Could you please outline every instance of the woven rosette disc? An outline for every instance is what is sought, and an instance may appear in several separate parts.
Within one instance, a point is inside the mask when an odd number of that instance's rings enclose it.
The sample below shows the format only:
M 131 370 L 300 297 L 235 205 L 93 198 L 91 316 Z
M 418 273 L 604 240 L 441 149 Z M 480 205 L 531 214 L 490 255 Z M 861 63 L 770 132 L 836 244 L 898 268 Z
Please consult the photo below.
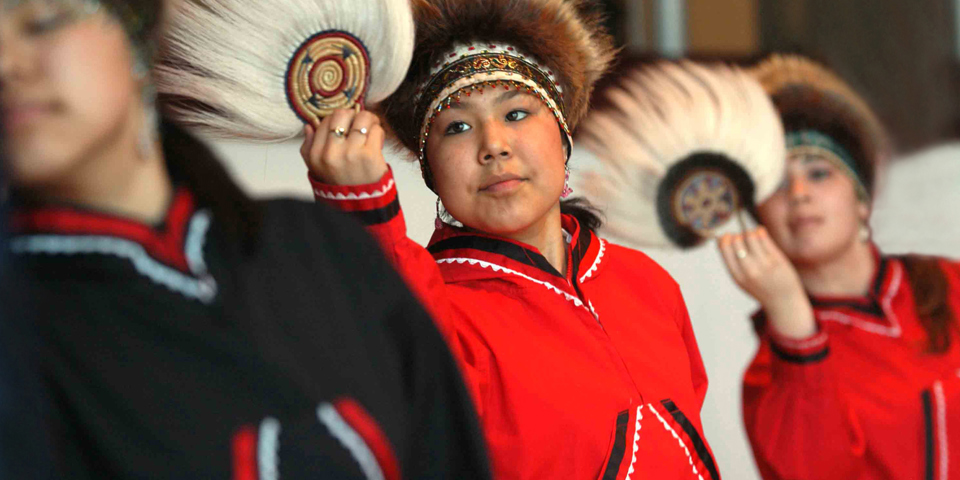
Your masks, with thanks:
M 712 233 L 732 217 L 740 206 L 740 200 L 734 183 L 725 175 L 719 171 L 707 169 L 695 171 L 681 181 L 674 192 L 672 204 L 674 216 L 678 222 L 704 237 L 711 237 Z
M 365 47 L 357 38 L 345 32 L 329 31 L 313 36 L 301 45 L 292 58 L 288 67 L 286 82 L 287 96 L 291 107 L 305 123 L 313 123 L 331 114 L 335 109 L 358 108 L 362 107 L 364 95 L 369 85 L 370 61 Z

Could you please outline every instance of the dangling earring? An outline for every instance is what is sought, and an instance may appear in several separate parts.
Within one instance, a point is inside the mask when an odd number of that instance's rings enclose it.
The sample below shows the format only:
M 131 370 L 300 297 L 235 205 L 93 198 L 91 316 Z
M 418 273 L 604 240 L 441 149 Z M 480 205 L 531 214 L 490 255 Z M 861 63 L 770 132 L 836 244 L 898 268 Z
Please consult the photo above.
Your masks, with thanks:
M 143 88 L 142 97 L 144 109 L 144 120 L 139 133 L 138 138 L 137 152 L 141 159 L 149 158 L 154 152 L 156 143 L 159 138 L 159 116 L 156 106 L 156 92 L 154 86 L 147 79 L 149 72 L 143 61 L 138 59 L 134 71 L 134 75 L 138 80 L 147 82 Z
M 570 172 L 569 167 L 565 165 L 565 178 L 564 187 L 561 195 L 561 199 L 565 199 L 569 197 L 573 193 L 573 189 L 569 186 Z
M 437 196 L 436 207 L 435 229 L 439 230 L 445 225 L 441 218 L 441 214 L 440 210 L 441 200 Z
M 859 229 L 859 239 L 864 243 L 868 243 L 871 238 L 871 233 L 869 228 L 865 223 L 861 223 Z

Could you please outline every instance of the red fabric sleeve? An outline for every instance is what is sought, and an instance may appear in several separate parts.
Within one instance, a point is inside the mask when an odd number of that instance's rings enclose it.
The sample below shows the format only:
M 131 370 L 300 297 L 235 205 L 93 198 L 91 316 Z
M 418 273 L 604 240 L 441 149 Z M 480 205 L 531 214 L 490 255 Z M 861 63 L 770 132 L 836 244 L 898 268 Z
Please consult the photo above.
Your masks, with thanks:
M 832 374 L 828 335 L 822 330 L 809 338 L 794 340 L 767 335 L 761 340 L 760 349 L 745 375 L 743 394 L 744 418 L 746 428 L 761 475 L 766 479 L 810 480 L 828 478 L 854 478 L 865 447 L 863 435 L 858 425 L 856 414 L 844 397 L 842 386 Z
M 698 415 L 702 407 L 707 392 L 708 384 L 708 379 L 697 341 L 690 320 L 688 310 L 684 301 L 682 295 L 678 294 L 679 298 L 678 303 L 678 309 L 676 317 L 687 352 L 689 360 L 691 379 L 697 402 L 697 409 Z
M 460 365 L 464 381 L 475 402 L 478 413 L 482 415 L 479 372 L 483 370 L 480 364 L 485 358 L 481 348 L 473 348 L 457 331 L 455 324 L 456 310 L 451 303 L 444 280 L 434 258 L 425 248 L 408 237 L 392 170 L 388 170 L 378 182 L 366 185 L 344 186 L 326 184 L 311 176 L 309 178 L 317 201 L 350 214 L 366 226 L 367 231 L 376 238 L 386 256 L 433 318 L 447 342 L 452 353 Z

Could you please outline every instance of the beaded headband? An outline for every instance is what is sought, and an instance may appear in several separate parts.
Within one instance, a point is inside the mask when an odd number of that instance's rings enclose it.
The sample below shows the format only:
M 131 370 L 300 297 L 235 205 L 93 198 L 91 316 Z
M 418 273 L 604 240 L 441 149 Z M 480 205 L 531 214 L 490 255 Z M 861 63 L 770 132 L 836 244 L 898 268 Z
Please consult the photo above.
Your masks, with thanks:
M 415 117 L 421 120 L 418 157 L 425 182 L 433 191 L 433 179 L 426 160 L 426 145 L 432 123 L 438 114 L 453 103 L 459 102 L 463 95 L 469 96 L 476 91 L 483 93 L 484 89 L 520 90 L 536 96 L 542 100 L 555 116 L 570 147 L 567 151 L 568 158 L 573 145 L 572 138 L 566 119 L 563 89 L 553 73 L 535 58 L 524 54 L 512 46 L 503 44 L 475 44 L 458 44 L 453 50 L 436 61 L 428 78 L 417 91 Z
M 818 131 L 810 129 L 790 132 L 786 134 L 786 145 L 789 153 L 795 154 L 810 153 L 821 153 L 823 157 L 832 163 L 852 179 L 859 197 L 865 200 L 871 198 L 866 188 L 862 172 L 858 168 L 853 157 L 848 150 L 827 135 Z

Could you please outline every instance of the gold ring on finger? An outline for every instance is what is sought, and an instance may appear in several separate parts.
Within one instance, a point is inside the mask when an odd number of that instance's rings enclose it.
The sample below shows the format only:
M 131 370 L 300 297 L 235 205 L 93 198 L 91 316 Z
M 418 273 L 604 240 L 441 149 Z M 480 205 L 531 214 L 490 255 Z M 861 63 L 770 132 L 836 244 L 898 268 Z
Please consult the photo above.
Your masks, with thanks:
M 336 137 L 341 138 L 346 134 L 346 129 L 342 127 L 335 128 L 332 132 Z
M 350 132 L 357 132 L 361 134 L 361 135 L 365 135 L 368 133 L 368 129 L 366 127 L 362 127 L 364 128 L 350 130 L 352 131 Z

